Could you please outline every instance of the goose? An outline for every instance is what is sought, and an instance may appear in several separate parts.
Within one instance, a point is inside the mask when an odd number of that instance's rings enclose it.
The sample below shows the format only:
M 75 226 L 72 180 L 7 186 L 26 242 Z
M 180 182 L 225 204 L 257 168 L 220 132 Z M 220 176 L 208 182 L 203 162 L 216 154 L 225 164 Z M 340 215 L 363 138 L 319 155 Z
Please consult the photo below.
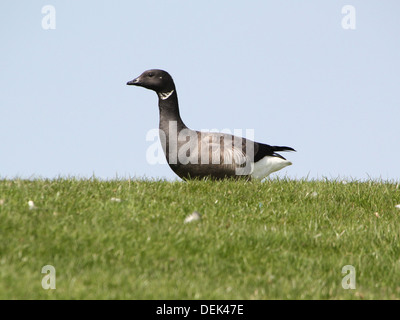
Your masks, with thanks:
M 127 85 L 139 86 L 156 92 L 158 97 L 159 115 L 159 127 L 160 139 L 167 162 L 174 173 L 184 180 L 193 179 L 206 179 L 219 180 L 228 178 L 249 180 L 254 179 L 262 180 L 271 174 L 293 164 L 276 152 L 297 150 L 286 146 L 273 146 L 248 139 L 225 133 L 197 131 L 189 129 L 182 120 L 180 115 L 177 92 L 173 79 L 167 71 L 156 69 L 151 69 L 143 72 L 140 76 L 128 82 Z

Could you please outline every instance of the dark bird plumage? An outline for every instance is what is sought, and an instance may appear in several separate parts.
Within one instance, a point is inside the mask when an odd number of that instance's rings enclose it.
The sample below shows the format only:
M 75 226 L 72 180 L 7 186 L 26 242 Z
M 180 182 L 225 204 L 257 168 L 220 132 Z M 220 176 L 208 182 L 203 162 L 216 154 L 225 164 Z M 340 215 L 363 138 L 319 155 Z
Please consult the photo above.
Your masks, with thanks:
M 160 115 L 159 124 L 161 142 L 168 163 L 172 170 L 182 179 L 199 178 L 223 179 L 228 178 L 262 179 L 272 173 L 292 164 L 292 163 L 276 152 L 287 151 L 296 151 L 292 148 L 284 146 L 274 146 L 256 142 L 243 138 L 224 133 L 202 132 L 189 129 L 184 123 L 180 117 L 177 93 L 173 79 L 166 71 L 155 69 L 144 71 L 139 77 L 127 82 L 127 85 L 140 86 L 155 91 L 159 99 L 159 111 Z

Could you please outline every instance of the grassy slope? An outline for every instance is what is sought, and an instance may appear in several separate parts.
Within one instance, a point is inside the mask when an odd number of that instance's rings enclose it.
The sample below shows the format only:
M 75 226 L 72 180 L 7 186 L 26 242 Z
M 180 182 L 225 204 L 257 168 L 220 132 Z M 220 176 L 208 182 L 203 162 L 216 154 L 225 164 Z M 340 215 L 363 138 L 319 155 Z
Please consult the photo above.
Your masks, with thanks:
M 400 203 L 400 187 L 394 183 L 363 182 L 301 181 L 276 180 L 263 182 L 201 181 L 181 182 L 151 181 L 109 181 L 61 179 L 57 180 L 0 180 L 0 299 L 256 299 L 383 299 L 400 297 L 400 211 L 394 207 Z M 57 273 L 57 290 L 43 290 L 41 268 L 46 264 L 54 265 Z M 354 265 L 357 273 L 356 290 L 344 290 L 341 285 L 344 265 Z M 184 224 L 184 218 L 196 209 L 204 216 L 201 221 Z M 31 211 L 28 206 L 28 200 L 33 200 L 37 208 Z M 120 198 L 121 202 L 110 201 L 112 197 Z

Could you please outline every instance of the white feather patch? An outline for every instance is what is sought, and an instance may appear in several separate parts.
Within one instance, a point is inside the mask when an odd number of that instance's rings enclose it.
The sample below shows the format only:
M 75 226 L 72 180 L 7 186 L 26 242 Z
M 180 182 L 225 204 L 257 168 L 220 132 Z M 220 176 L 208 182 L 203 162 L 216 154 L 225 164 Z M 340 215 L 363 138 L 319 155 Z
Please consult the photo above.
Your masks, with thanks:
M 259 162 L 254 163 L 254 167 L 250 177 L 261 180 L 266 177 L 272 173 L 282 169 L 287 166 L 292 165 L 290 161 L 282 159 L 278 157 L 269 156 L 265 156 L 265 157 L 258 161 Z
M 171 92 L 159 92 L 158 94 L 160 98 L 160 99 L 165 100 L 169 98 L 171 96 L 174 91 L 174 90 L 169 91 Z

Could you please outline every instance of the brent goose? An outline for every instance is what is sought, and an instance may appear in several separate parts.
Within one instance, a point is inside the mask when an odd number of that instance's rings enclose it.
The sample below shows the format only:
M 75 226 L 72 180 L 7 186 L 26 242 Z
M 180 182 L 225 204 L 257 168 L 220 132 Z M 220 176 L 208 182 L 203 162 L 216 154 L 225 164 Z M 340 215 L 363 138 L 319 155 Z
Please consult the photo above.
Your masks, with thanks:
M 138 77 L 126 84 L 140 86 L 155 91 L 159 99 L 160 120 L 159 124 L 161 144 L 170 168 L 182 179 L 201 178 L 221 179 L 228 178 L 263 179 L 272 173 L 292 164 L 276 151 L 296 151 L 292 148 L 284 146 L 272 146 L 256 142 L 243 138 L 224 133 L 206 132 L 195 131 L 188 128 L 181 119 L 179 110 L 177 93 L 173 79 L 166 71 L 154 69 L 145 71 Z

